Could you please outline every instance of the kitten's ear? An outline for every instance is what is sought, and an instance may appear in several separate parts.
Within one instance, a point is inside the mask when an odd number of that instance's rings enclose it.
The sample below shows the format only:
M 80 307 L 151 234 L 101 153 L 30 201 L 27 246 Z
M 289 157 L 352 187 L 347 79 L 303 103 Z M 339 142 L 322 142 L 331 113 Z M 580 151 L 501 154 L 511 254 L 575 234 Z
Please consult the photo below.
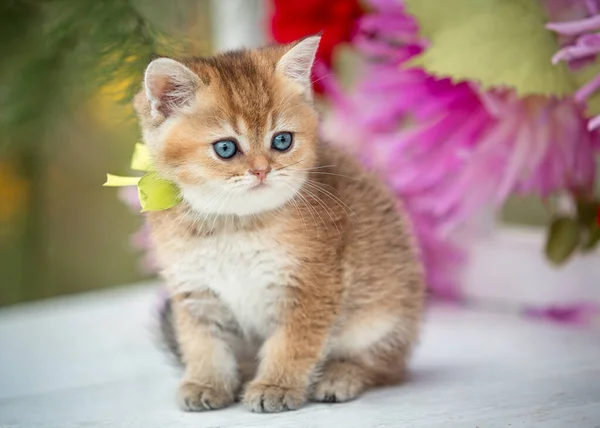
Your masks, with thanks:
M 307 89 L 310 88 L 310 81 L 311 71 L 319 44 L 321 39 L 320 35 L 305 38 L 298 42 L 287 52 L 283 55 L 277 64 L 277 70 L 285 75 L 289 78 L 297 82 Z
M 190 104 L 193 100 L 200 83 L 199 77 L 184 65 L 174 60 L 167 58 L 160 58 L 151 62 L 147 68 L 145 73 L 144 84 L 146 97 L 150 103 L 152 116 L 156 118 L 162 117 L 167 118 L 175 111 L 185 106 Z

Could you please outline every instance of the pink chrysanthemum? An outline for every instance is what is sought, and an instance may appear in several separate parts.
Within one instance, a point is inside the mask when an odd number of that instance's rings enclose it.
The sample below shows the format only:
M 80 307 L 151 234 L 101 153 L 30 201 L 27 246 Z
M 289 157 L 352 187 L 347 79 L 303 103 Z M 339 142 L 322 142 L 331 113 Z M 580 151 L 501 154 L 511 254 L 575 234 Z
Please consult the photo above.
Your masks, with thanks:
M 579 303 L 581 304 L 560 305 L 545 307 L 534 307 L 526 308 L 524 312 L 527 316 L 535 318 L 544 319 L 564 324 L 568 324 L 578 326 L 588 326 L 598 321 L 600 313 L 600 306 L 595 303 Z
M 149 227 L 144 223 L 131 237 L 131 246 L 142 253 L 142 257 L 140 261 L 140 268 L 142 272 L 147 274 L 156 273 L 156 265 L 150 242 L 150 234 Z M 141 207 L 138 196 L 137 186 L 121 187 L 118 192 L 120 198 L 134 213 L 139 213 Z
M 501 205 L 511 193 L 520 192 L 545 196 L 560 190 L 589 189 L 593 184 L 595 169 L 592 155 L 599 145 L 598 135 L 587 130 L 582 107 L 571 99 L 560 100 L 541 96 L 517 97 L 514 92 L 506 89 L 482 92 L 472 83 L 453 83 L 448 79 L 438 79 L 419 69 L 402 68 L 403 62 L 427 47 L 417 36 L 417 25 L 396 0 L 370 1 L 375 11 L 361 19 L 355 45 L 368 61 L 361 79 L 349 94 L 343 94 L 332 80 L 327 83 L 333 109 L 322 131 L 328 139 L 353 148 L 364 161 L 382 174 L 406 205 L 420 243 L 429 283 L 433 291 L 442 296 L 460 296 L 457 286 L 460 263 L 463 256 L 453 237 L 480 210 Z
M 548 5 L 548 11 L 552 18 L 560 19 L 561 22 L 550 22 L 545 26 L 563 38 L 564 47 L 557 52 L 551 60 L 555 64 L 564 60 L 575 68 L 585 65 L 596 58 L 600 52 L 600 0 L 569 0 L 566 4 L 565 0 L 560 4 Z M 585 102 L 592 94 L 600 89 L 600 73 L 577 91 L 574 98 L 579 102 Z M 592 130 L 600 127 L 600 114 L 590 120 L 588 126 Z

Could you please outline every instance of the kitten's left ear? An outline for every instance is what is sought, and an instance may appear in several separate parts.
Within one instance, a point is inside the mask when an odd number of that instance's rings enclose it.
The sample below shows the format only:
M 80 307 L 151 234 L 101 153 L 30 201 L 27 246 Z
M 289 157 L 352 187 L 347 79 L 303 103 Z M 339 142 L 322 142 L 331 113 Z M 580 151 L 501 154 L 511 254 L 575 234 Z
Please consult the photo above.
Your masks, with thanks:
M 166 119 L 181 108 L 191 103 L 199 86 L 200 80 L 198 76 L 183 64 L 168 58 L 160 58 L 151 62 L 147 68 L 145 74 L 144 82 L 145 92 L 147 99 L 150 103 L 152 116 L 157 118 L 161 117 Z
M 310 90 L 311 80 L 310 82 L 311 71 L 319 44 L 321 39 L 320 35 L 308 37 L 298 42 L 286 53 L 281 58 L 277 64 L 276 70 Z

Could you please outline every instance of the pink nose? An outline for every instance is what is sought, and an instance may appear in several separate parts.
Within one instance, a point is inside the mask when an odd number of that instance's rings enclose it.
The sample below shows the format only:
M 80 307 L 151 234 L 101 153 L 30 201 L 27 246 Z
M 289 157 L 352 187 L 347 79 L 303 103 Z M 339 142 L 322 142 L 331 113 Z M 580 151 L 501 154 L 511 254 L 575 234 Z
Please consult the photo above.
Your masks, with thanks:
M 250 173 L 254 174 L 259 180 L 261 182 L 265 180 L 267 175 L 271 170 L 271 169 L 272 168 L 268 167 L 266 168 L 256 169 L 252 169 L 251 168 Z

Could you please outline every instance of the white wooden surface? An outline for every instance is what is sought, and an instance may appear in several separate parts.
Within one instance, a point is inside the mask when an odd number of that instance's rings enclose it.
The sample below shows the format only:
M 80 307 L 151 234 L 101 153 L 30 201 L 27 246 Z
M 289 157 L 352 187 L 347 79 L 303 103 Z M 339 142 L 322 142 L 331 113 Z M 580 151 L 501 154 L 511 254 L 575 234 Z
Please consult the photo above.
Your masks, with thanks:
M 521 308 L 526 305 L 541 307 L 552 305 L 567 305 L 585 302 L 600 306 L 600 251 L 584 254 L 578 254 L 562 267 L 556 268 L 546 261 L 543 251 L 545 245 L 546 229 L 525 227 L 503 226 L 495 229 L 483 237 L 471 243 L 470 259 L 463 280 L 462 292 L 468 298 L 490 307 Z
M 223 411 L 191 414 L 178 411 L 173 403 L 178 372 L 157 349 L 152 335 L 154 286 L 141 286 L 114 291 L 89 294 L 0 310 L 0 428 L 69 427 L 185 428 L 230 427 L 331 427 L 488 428 L 511 427 L 577 428 L 600 427 L 600 338 L 597 334 L 525 320 L 512 315 L 492 314 L 445 306 L 432 308 L 428 315 L 422 342 L 415 355 L 411 380 L 402 386 L 370 392 L 358 400 L 347 404 L 311 404 L 299 411 L 272 415 L 250 414 L 240 404 Z

